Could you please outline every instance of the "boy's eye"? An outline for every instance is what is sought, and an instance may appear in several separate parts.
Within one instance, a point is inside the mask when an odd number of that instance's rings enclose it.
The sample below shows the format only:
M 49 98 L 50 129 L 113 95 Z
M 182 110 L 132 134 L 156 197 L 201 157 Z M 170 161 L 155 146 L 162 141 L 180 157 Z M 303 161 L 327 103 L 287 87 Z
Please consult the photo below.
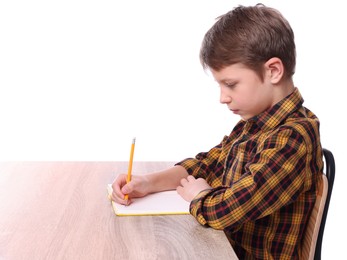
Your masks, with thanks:
M 236 86 L 236 83 L 225 83 L 225 86 L 229 87 L 227 88 L 232 88 Z

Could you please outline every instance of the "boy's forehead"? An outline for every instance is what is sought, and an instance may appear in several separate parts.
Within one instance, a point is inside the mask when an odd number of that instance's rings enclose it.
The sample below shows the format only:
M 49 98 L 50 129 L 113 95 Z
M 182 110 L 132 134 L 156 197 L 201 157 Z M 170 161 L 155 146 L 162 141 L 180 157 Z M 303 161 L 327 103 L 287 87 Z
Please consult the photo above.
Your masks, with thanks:
M 219 70 L 215 70 L 211 69 L 210 70 L 215 80 L 217 81 L 236 80 L 241 75 L 241 71 L 248 70 L 250 69 L 246 67 L 246 66 L 240 63 L 237 63 L 230 65 L 223 68 Z

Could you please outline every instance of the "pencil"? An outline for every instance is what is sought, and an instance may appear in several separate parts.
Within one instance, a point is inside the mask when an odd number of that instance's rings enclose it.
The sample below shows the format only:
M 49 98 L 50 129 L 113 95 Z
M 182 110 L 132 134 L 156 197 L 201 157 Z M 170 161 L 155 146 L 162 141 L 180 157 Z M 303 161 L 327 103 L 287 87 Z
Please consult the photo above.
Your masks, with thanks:
M 131 180 L 132 169 L 133 159 L 135 144 L 135 142 L 136 138 L 133 138 L 131 148 L 130 154 L 130 158 L 128 168 L 127 178 L 126 182 L 129 183 Z M 128 200 L 128 194 L 126 194 L 124 198 L 126 200 Z

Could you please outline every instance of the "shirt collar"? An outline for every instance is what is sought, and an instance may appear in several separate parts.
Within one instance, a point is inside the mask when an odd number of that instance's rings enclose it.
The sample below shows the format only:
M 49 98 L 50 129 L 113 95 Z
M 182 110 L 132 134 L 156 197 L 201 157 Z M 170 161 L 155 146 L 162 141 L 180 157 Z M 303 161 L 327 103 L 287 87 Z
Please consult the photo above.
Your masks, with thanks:
M 304 101 L 298 89 L 296 87 L 293 92 L 273 106 L 267 110 L 256 116 L 248 120 L 252 121 L 264 130 L 274 128 L 284 120 L 291 114 L 299 109 L 302 105 Z

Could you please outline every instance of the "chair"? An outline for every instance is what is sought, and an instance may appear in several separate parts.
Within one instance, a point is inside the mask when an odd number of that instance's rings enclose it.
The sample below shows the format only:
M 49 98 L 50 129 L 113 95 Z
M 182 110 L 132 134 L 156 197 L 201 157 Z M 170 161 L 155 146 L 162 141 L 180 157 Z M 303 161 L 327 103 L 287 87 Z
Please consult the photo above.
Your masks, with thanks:
M 321 258 L 321 249 L 322 243 L 325 224 L 330 203 L 330 200 L 332 192 L 335 176 L 335 161 L 332 152 L 327 149 L 323 149 L 323 153 L 325 161 L 325 174 L 327 178 L 328 182 L 328 189 L 326 201 L 321 222 L 315 251 L 315 260 L 320 260 Z
M 319 188 L 315 204 L 309 219 L 304 236 L 302 248 L 302 259 L 313 260 L 321 260 L 321 252 L 322 242 L 325 224 L 330 202 L 331 195 L 334 182 L 335 174 L 335 162 L 333 154 L 327 149 L 323 149 L 323 153 L 325 164 L 325 169 L 322 178 L 321 186 Z

